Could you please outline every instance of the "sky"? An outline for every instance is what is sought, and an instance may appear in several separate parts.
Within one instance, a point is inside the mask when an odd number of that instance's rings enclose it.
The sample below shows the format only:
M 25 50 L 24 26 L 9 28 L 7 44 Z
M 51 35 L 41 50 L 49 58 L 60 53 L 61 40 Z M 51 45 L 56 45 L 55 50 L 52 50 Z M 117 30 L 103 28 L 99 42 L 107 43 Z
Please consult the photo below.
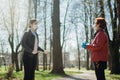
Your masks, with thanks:
M 5 52 L 11 52 L 10 47 L 8 41 L 8 34 L 5 28 L 4 21 L 3 23 L 3 18 L 5 18 L 6 22 L 7 25 L 10 30 L 10 25 L 8 24 L 12 23 L 10 21 L 10 13 L 9 9 L 10 9 L 9 5 L 9 1 L 12 1 L 10 0 L 0 0 L 0 3 L 2 3 L 0 6 L 0 12 L 1 10 L 0 17 L 0 37 L 1 35 L 0 41 L 1 41 L 5 42 L 5 46 L 4 48 Z M 23 35 L 23 31 L 26 26 L 27 15 L 28 11 L 28 0 L 12 0 L 15 1 L 10 3 L 14 4 L 14 2 L 16 7 L 14 7 L 15 11 L 15 22 L 17 23 L 18 19 L 19 21 L 18 25 L 16 24 L 14 25 L 18 28 L 20 36 L 19 38 L 21 39 Z M 68 33 L 67 37 L 68 39 L 65 45 L 66 45 L 65 50 L 65 51 L 70 53 L 71 54 L 70 56 L 71 60 L 73 60 L 76 58 L 72 56 L 76 55 L 72 52 L 77 49 L 76 44 L 77 44 L 76 41 L 76 35 L 74 29 L 74 25 L 70 25 L 69 23 L 66 23 L 67 28 L 71 27 L 70 31 L 72 32 Z M 42 36 L 44 33 L 43 21 L 41 21 L 42 19 L 42 17 L 44 13 L 43 14 L 41 10 L 43 7 L 43 3 L 41 3 L 41 5 L 38 11 L 39 12 L 42 14 L 38 14 L 37 19 L 38 17 L 39 22 L 38 29 L 37 31 L 39 35 L 40 44 L 39 44 L 43 49 L 44 40 L 44 36 Z M 60 20 L 63 26 L 63 24 L 64 18 L 67 4 L 67 0 L 61 0 L 60 5 Z M 79 23 L 78 26 L 78 31 L 80 43 L 80 47 L 82 43 L 83 42 L 85 41 L 85 34 L 84 27 L 82 23 Z M 51 17 L 49 16 L 50 14 L 50 6 L 46 6 L 49 8 L 47 8 L 48 12 L 47 19 L 47 28 L 48 26 L 47 31 L 48 33 L 46 34 L 49 34 L 49 27 L 50 27 L 49 23 L 51 23 L 50 21 Z M 78 0 L 72 0 L 72 4 L 70 4 L 70 8 L 72 8 L 73 4 L 77 2 L 75 1 L 80 1 Z M 49 50 L 49 41 L 47 47 Z M 110 28 L 108 28 L 110 33 L 111 33 L 111 32 Z M 107 14 L 105 15 L 109 17 L 109 15 Z M 1 46 L 0 49 L 1 51 Z M 18 1 L 20 2 L 17 2 Z M 48 38 L 49 40 L 49 37 Z M 83 52 L 83 49 L 82 50 Z
M 8 34 L 5 27 L 3 19 L 4 18 L 6 22 L 5 23 L 8 27 L 10 30 L 10 26 L 9 24 L 11 23 L 10 18 L 10 9 L 9 11 L 11 4 L 11 3 L 13 4 L 15 3 L 14 7 L 13 7 L 15 11 L 15 16 L 14 14 L 15 18 L 15 19 L 16 24 L 19 19 L 19 22 L 17 26 L 15 23 L 15 25 L 18 29 L 19 30 L 20 38 L 22 38 L 23 32 L 23 30 L 26 25 L 25 23 L 26 23 L 27 12 L 28 6 L 28 0 L 17 0 L 13 0 L 15 2 L 11 2 L 12 0 L 0 0 L 0 1 L 2 4 L 0 6 L 1 13 L 0 14 L 1 18 L 0 16 L 0 37 L 1 35 L 0 41 L 3 41 L 5 44 L 3 48 L 4 48 L 4 52 L 11 52 L 10 47 L 8 41 Z M 74 49 L 76 48 L 76 43 L 75 36 L 76 36 L 74 32 L 75 31 L 71 31 L 69 35 L 68 36 L 68 37 L 70 40 L 66 42 L 67 47 L 66 48 L 65 47 L 66 51 L 70 52 L 71 49 L 68 47 L 72 46 L 70 47 Z M 60 20 L 62 24 L 64 22 L 62 22 L 63 20 L 65 15 L 66 7 L 67 0 L 64 0 L 64 1 L 60 3 Z M 43 32 L 41 31 L 45 30 L 41 28 L 41 25 L 42 21 L 39 26 L 38 33 L 40 36 L 40 42 L 41 40 L 40 46 L 43 48 L 44 37 L 40 35 L 43 35 Z M 50 18 L 51 17 L 46 18 L 49 20 Z M 47 25 L 49 25 L 49 22 L 47 22 Z M 17 1 L 18 1 L 20 2 L 18 3 Z M 70 44 L 69 46 L 67 45 Z M 1 47 L 0 49 L 1 51 Z M 38 16 L 39 18 L 39 15 Z

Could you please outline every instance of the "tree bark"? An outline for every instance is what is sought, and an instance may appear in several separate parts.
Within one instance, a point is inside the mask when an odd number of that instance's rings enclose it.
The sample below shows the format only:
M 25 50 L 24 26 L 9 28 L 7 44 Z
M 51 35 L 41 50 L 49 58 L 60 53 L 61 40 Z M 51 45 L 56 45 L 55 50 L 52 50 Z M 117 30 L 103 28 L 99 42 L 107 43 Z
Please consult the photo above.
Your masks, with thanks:
M 49 62 L 49 70 L 51 70 L 52 57 L 53 49 L 53 40 L 52 36 L 53 38 L 52 31 L 52 25 L 50 28 L 50 49 Z M 51 0 L 51 21 L 52 23 L 52 18 L 53 6 L 53 2 Z
M 60 11 L 59 4 L 59 0 L 52 0 L 54 1 L 53 4 L 53 9 L 52 22 L 53 36 L 53 68 L 51 72 L 51 73 L 58 74 L 65 74 L 63 68 L 62 53 L 61 45 L 60 32 Z
M 90 41 L 89 40 L 88 35 L 88 30 L 89 32 L 88 27 L 88 17 L 87 12 L 88 14 L 87 6 L 90 4 L 86 5 L 85 2 L 86 4 L 86 0 L 84 0 L 84 13 L 85 11 L 84 15 L 85 17 L 84 24 L 86 37 L 86 42 Z M 87 53 L 86 58 L 86 69 L 89 70 L 89 52 L 87 50 L 87 52 L 86 55 Z M 90 6 L 89 5 L 89 7 L 90 7 Z
M 120 60 L 119 51 L 119 44 L 118 46 L 119 42 L 119 38 L 118 40 L 119 36 L 118 38 L 118 32 L 119 32 L 117 28 L 117 17 L 119 20 L 119 15 L 117 13 L 118 10 L 119 12 L 118 8 L 120 7 L 116 7 L 120 5 L 120 2 L 119 1 L 115 2 L 117 1 L 114 1 L 114 6 L 113 4 L 114 8 L 113 10 L 112 7 L 111 0 L 108 0 L 108 5 L 110 13 L 111 22 L 112 24 L 113 36 L 113 40 L 110 41 L 110 51 L 111 65 L 111 74 L 120 74 L 120 63 L 119 58 Z
M 47 7 L 47 0 L 45 0 L 44 3 L 43 11 L 44 15 L 43 13 L 44 25 L 44 31 L 45 29 L 44 36 L 44 48 L 46 51 L 47 43 L 47 30 L 46 26 L 47 28 L 46 23 L 47 10 L 46 5 Z M 46 70 L 47 68 L 47 55 L 45 54 L 43 54 L 43 70 Z
M 77 45 L 78 57 L 78 68 L 80 71 L 80 50 L 79 42 L 79 38 L 78 34 L 79 36 L 77 26 L 75 26 L 75 30 L 76 36 Z

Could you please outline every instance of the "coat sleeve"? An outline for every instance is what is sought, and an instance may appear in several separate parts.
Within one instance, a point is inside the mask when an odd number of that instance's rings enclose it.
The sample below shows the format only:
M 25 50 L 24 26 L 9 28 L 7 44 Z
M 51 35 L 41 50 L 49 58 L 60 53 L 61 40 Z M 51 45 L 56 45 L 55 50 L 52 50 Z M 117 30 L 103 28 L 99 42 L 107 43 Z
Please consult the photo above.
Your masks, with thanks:
M 25 34 L 24 34 L 21 42 L 22 44 L 22 48 L 23 46 L 24 50 L 30 53 L 32 53 L 33 50 L 28 46 L 26 42 L 27 42 L 28 37 L 28 33 L 26 31 Z
M 44 50 L 42 48 L 38 47 L 38 50 L 44 52 Z
M 101 32 L 101 33 L 98 34 L 95 39 L 96 39 L 95 42 L 96 40 L 95 44 L 93 41 L 93 44 L 87 45 L 86 48 L 87 49 L 91 51 L 96 51 L 100 50 L 105 46 L 106 42 L 106 38 L 105 34 Z

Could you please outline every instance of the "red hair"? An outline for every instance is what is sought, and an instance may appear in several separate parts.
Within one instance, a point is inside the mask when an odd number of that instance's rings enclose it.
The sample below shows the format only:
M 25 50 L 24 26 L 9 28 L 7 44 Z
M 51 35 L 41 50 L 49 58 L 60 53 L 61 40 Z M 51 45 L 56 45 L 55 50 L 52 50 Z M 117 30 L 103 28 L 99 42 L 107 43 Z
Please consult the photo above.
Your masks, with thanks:
M 106 23 L 105 18 L 99 17 L 94 20 L 96 20 L 96 24 L 99 24 L 99 27 L 103 29 L 107 28 L 106 27 Z

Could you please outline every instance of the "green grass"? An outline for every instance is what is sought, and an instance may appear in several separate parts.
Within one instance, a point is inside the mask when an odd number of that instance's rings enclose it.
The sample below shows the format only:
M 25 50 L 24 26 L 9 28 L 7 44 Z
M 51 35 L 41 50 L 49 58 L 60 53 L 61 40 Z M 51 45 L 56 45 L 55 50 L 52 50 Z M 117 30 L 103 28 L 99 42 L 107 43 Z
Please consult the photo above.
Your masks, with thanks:
M 66 75 L 57 75 L 57 74 L 50 74 L 50 71 L 37 71 L 35 72 L 35 80 L 51 80 L 55 78 L 63 77 L 67 75 L 72 75 L 72 74 L 80 74 L 80 71 L 77 70 L 77 69 L 71 69 L 69 70 L 69 69 L 67 69 L 65 70 Z M 16 78 L 15 80 L 23 80 L 23 76 L 24 76 L 24 74 L 23 71 L 17 72 L 14 71 L 14 74 L 13 75 Z M 0 79 L 1 77 L 3 78 L 5 75 L 7 71 L 5 71 L 5 69 L 3 67 L 2 68 L 0 68 Z M 1 80 L 1 79 L 0 80 Z
M 50 71 L 36 71 L 35 76 L 35 80 L 50 80 L 54 78 L 57 78 L 65 76 L 63 75 L 50 74 Z M 14 72 L 13 76 L 17 79 L 15 80 L 23 80 L 24 73 L 22 72 L 24 71 L 19 71 L 21 72 Z M 5 77 L 6 71 L 2 72 L 0 70 L 0 78 L 2 77 L 3 79 L 4 75 Z M 1 80 L 2 79 L 0 79 L 0 80 Z
M 80 73 L 77 69 L 77 72 L 76 70 L 72 71 L 68 70 L 65 70 L 66 75 L 60 75 L 54 74 L 50 74 L 50 71 L 36 71 L 35 74 L 35 80 L 51 80 L 55 78 L 63 77 L 67 75 L 77 74 L 81 74 Z M 23 76 L 23 71 L 17 73 L 15 72 L 14 71 L 14 76 L 22 80 Z
M 120 80 L 120 74 L 118 75 L 112 74 L 111 75 L 109 70 L 108 70 L 105 71 L 106 77 L 106 79 L 109 80 Z
M 35 80 L 50 80 L 54 78 L 63 77 L 62 75 L 50 74 L 50 71 L 36 71 L 35 76 Z M 23 76 L 23 71 L 21 72 L 17 72 L 19 73 L 14 72 L 14 76 L 20 79 L 21 80 L 22 80 Z
M 66 75 L 60 75 L 54 74 L 50 74 L 50 71 L 36 71 L 35 76 L 35 80 L 51 80 L 55 78 L 58 78 L 63 77 L 67 75 L 79 74 L 83 74 L 81 73 L 85 71 L 85 69 L 81 69 L 80 72 L 78 69 L 74 68 L 70 69 L 65 69 L 65 71 Z M 106 76 L 106 80 L 120 80 L 120 75 L 118 75 L 108 74 L 111 72 L 107 70 L 105 72 Z M 23 80 L 24 73 L 22 72 L 24 71 L 16 72 L 14 70 L 14 74 L 13 75 L 16 79 L 14 80 Z M 0 78 L 3 77 L 4 77 L 7 71 L 6 72 L 4 67 L 0 67 Z M 90 69 L 90 71 L 91 71 L 91 70 Z M 2 79 L 0 79 L 0 80 L 1 80 Z

